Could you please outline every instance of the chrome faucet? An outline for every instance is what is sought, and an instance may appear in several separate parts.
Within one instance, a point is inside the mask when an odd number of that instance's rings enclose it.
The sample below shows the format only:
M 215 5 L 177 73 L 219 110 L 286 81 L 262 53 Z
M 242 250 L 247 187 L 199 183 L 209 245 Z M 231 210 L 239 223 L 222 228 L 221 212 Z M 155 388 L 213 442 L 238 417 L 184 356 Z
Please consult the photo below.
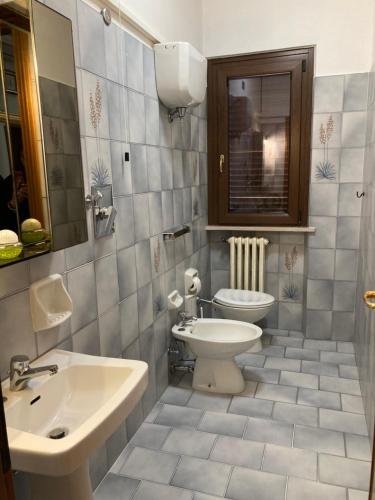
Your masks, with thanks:
M 181 311 L 178 314 L 178 320 L 182 327 L 183 326 L 184 327 L 190 324 L 192 324 L 192 322 L 197 320 L 198 318 L 185 312 Z
M 47 374 L 53 375 L 57 373 L 58 369 L 58 365 L 50 365 L 32 368 L 30 366 L 30 359 L 25 355 L 16 355 L 11 358 L 10 365 L 10 391 L 19 391 L 25 388 L 29 380 L 33 378 Z

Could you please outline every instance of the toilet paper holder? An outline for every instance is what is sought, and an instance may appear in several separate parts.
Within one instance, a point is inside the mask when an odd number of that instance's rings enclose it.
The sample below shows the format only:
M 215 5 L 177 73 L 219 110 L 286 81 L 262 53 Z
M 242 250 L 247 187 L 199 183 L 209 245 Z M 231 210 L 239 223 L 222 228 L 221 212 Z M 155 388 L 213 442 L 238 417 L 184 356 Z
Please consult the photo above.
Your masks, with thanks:
M 185 272 L 184 280 L 185 282 L 185 295 L 196 295 L 200 292 L 201 288 L 201 282 L 198 275 L 198 270 L 193 268 L 188 268 Z

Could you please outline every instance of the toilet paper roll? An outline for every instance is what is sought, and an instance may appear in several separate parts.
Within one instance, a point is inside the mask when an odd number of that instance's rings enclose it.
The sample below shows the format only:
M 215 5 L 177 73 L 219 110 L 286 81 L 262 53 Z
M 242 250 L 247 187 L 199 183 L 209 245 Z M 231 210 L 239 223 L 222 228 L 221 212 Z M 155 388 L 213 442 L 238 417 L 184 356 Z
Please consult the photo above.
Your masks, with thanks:
M 198 294 L 201 290 L 201 280 L 197 277 L 195 277 L 192 279 L 193 283 L 189 289 L 189 293 L 194 294 Z

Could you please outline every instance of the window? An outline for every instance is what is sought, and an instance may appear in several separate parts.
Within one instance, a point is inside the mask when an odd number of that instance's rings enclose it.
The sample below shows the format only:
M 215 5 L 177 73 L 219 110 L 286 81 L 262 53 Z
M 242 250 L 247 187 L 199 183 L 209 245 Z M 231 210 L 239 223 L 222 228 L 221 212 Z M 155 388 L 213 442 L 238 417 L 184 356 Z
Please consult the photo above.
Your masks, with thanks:
M 307 224 L 310 159 L 310 148 L 313 66 L 314 48 L 309 47 L 279 51 L 212 59 L 208 63 L 208 149 L 209 171 L 209 225 L 266 226 L 302 226 Z

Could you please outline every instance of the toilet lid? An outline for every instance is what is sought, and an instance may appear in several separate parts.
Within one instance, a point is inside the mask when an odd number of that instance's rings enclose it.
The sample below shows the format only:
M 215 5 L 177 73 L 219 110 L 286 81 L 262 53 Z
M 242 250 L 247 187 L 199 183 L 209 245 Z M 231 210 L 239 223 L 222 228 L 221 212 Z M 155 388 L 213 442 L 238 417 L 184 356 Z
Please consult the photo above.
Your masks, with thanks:
M 236 289 L 221 289 L 214 295 L 214 300 L 219 303 L 227 306 L 231 306 L 241 308 L 248 308 L 261 307 L 272 304 L 275 300 L 274 297 L 266 293 L 255 291 L 244 290 Z

